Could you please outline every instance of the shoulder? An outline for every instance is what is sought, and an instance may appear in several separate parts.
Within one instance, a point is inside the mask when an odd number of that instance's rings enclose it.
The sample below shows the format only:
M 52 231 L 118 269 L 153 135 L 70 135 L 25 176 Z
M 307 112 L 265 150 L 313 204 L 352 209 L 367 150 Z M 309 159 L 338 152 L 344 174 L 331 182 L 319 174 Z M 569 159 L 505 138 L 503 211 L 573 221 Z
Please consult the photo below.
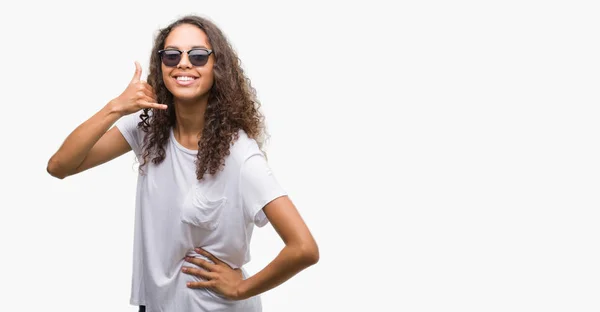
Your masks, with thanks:
M 145 133 L 140 129 L 139 124 L 143 120 L 142 116 L 142 112 L 137 112 L 121 117 L 115 124 L 115 126 L 123 136 L 135 152 L 139 154 Z
M 235 139 L 230 148 L 230 153 L 229 158 L 236 164 L 240 165 L 248 158 L 253 155 L 258 153 L 262 154 L 262 153 L 256 140 L 248 136 L 246 132 L 240 129 L 237 134 L 238 134 L 237 140 Z
M 141 113 L 137 112 L 135 113 L 130 114 L 120 117 L 122 118 L 119 118 L 115 124 L 115 125 L 121 129 L 128 128 L 128 129 L 136 127 L 138 122 L 141 121 L 141 116 L 140 118 Z

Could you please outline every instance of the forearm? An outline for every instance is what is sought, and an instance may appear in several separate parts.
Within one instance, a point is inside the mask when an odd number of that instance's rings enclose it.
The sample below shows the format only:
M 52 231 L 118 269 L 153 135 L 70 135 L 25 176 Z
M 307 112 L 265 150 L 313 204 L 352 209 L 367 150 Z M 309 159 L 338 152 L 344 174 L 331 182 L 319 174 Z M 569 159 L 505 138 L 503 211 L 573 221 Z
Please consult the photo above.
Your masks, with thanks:
M 112 104 L 108 103 L 107 105 L 79 126 L 68 136 L 55 154 L 51 158 L 48 163 L 47 171 L 54 176 L 60 177 L 64 177 L 74 172 L 77 168 L 84 160 L 88 153 L 94 145 L 111 126 L 122 116 L 114 109 Z
M 281 284 L 306 268 L 314 264 L 318 261 L 318 251 L 314 248 L 310 250 L 301 247 L 285 246 L 275 259 L 271 262 L 262 270 L 242 282 L 239 288 L 239 294 L 242 299 L 249 298 L 267 291 Z

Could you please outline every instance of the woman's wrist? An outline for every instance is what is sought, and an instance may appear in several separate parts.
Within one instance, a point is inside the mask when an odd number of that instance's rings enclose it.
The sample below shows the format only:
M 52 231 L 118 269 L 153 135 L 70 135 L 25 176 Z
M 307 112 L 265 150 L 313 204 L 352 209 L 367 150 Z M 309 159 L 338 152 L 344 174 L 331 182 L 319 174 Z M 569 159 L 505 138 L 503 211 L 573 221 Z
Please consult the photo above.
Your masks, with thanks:
M 248 281 L 245 279 L 238 284 L 236 291 L 236 299 L 239 300 L 244 300 L 250 298 L 250 296 L 248 296 Z
M 119 117 L 119 118 L 123 116 L 122 109 L 121 109 L 119 104 L 113 99 L 114 100 L 109 101 L 105 107 L 105 111 L 110 115 L 114 115 Z

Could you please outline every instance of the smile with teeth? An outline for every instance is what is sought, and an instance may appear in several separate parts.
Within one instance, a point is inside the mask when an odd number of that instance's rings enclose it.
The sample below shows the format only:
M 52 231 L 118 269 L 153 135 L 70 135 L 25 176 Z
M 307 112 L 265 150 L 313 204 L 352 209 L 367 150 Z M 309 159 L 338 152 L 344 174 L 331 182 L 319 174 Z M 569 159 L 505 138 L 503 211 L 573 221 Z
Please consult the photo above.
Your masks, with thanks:
M 185 76 L 178 76 L 175 78 L 179 81 L 189 81 L 197 79 L 195 77 Z
M 198 77 L 186 76 L 176 76 L 175 78 L 178 84 L 184 86 L 192 84 L 197 78 Z

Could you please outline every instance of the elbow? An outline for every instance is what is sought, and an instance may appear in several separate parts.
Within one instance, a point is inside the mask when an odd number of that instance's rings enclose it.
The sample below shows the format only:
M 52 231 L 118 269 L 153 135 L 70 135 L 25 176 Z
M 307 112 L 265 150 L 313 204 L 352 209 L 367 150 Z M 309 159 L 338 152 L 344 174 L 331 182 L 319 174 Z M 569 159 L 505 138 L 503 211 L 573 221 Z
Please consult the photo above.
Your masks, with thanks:
M 67 176 L 61 168 L 59 161 L 54 158 L 56 157 L 52 157 L 48 162 L 46 170 L 50 175 L 54 177 L 59 179 L 63 179 Z
M 319 254 L 319 250 L 317 244 L 314 242 L 310 243 L 312 244 L 308 244 L 302 245 L 304 246 L 300 248 L 299 257 L 301 260 L 301 262 L 307 266 L 311 266 L 317 263 L 319 260 L 320 255 Z

